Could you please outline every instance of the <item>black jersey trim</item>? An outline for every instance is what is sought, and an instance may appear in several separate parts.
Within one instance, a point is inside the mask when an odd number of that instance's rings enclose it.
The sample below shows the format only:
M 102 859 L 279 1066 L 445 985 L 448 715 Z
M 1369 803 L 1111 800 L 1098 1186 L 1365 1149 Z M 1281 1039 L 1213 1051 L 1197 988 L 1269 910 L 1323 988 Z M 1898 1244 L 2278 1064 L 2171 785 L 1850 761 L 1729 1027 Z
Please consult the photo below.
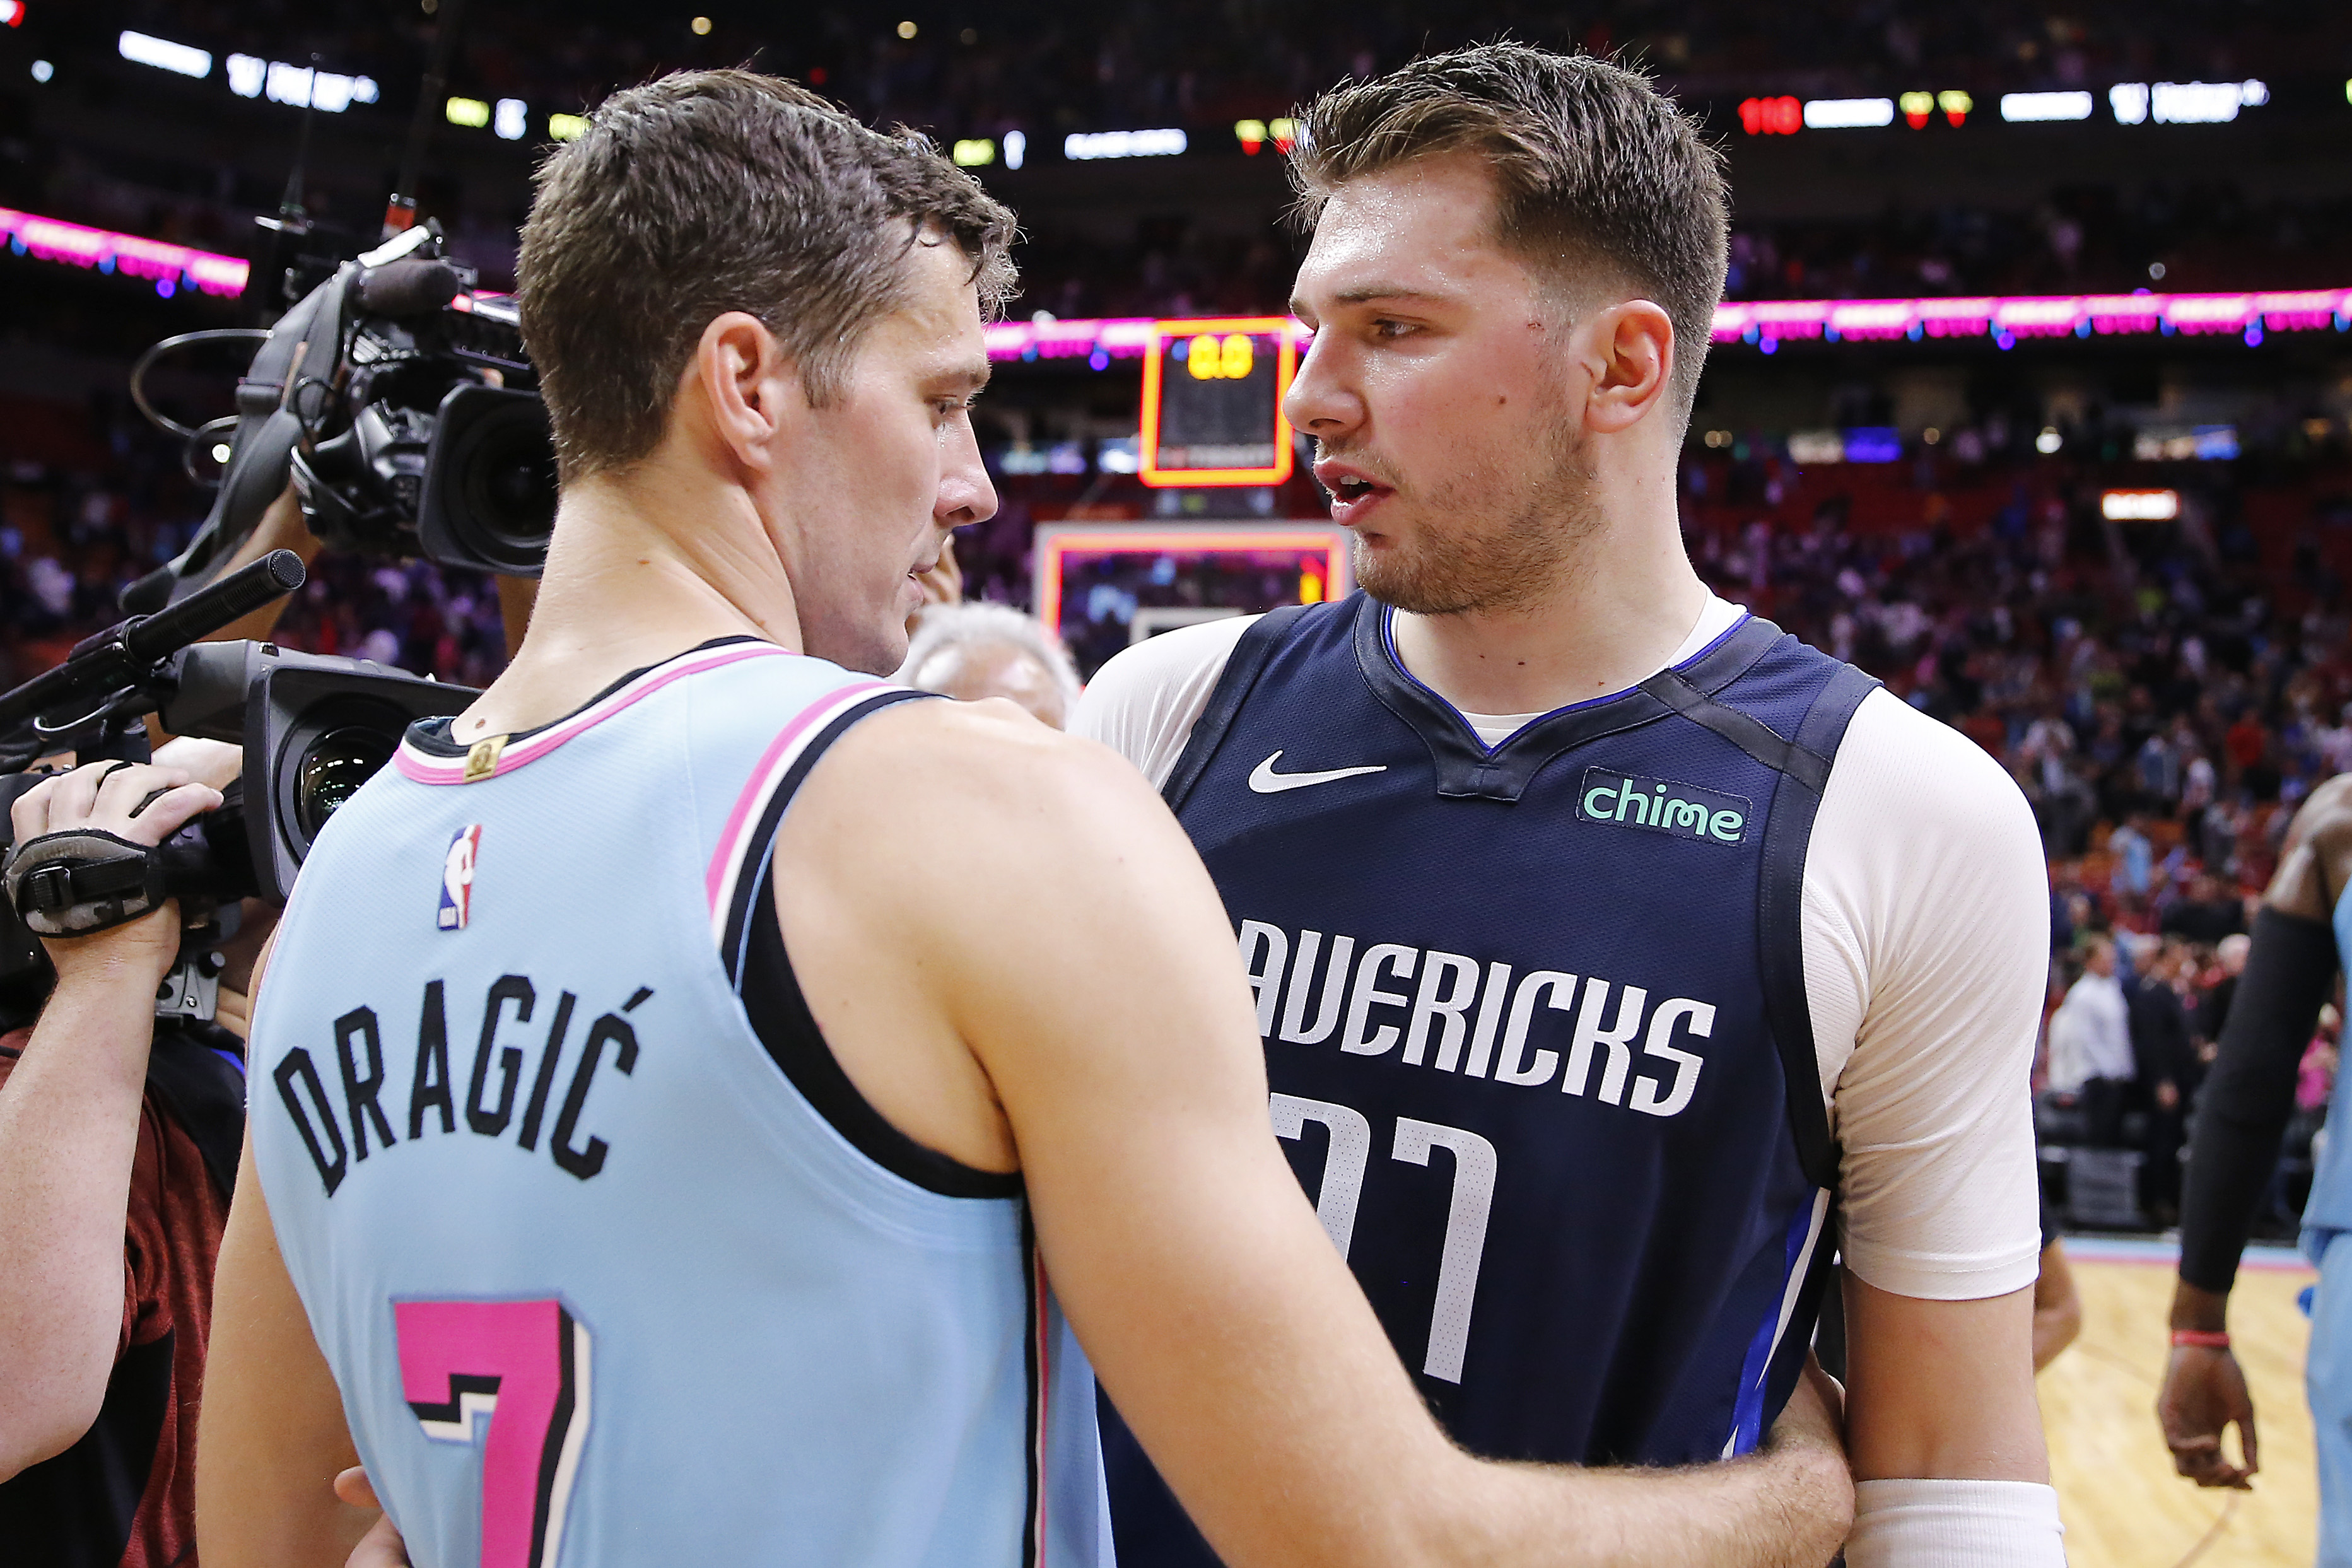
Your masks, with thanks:
M 1661 700 L 1684 716 L 1716 732 L 1763 764 L 1794 777 L 1817 795 L 1825 785 L 1829 770 L 1829 760 L 1784 738 L 1755 716 L 1723 704 L 1701 690 L 1679 671 L 1669 668 L 1642 683 L 1642 689 Z
M 1758 910 L 1760 968 L 1767 1017 L 1781 1058 L 1789 1121 L 1804 1173 L 1818 1186 L 1836 1190 L 1841 1160 L 1821 1094 L 1819 1058 L 1803 968 L 1801 921 L 1803 872 L 1830 761 L 1835 756 L 1855 710 L 1881 682 L 1853 666 L 1840 664 L 1809 707 L 1790 747 L 1821 762 L 1819 784 L 1789 769 L 1774 790 L 1762 844 Z
M 1049 1320 L 1042 1259 L 1036 1243 L 1033 1211 L 1024 1204 L 1022 1212 L 1022 1242 L 1025 1299 L 1024 1342 L 1026 1426 L 1025 1452 L 1028 1489 L 1021 1558 L 1023 1568 L 1040 1568 L 1047 1522 L 1045 1513 L 1047 1492 L 1046 1428 L 1048 1411 L 1050 1355 L 1047 1342 Z
M 751 635 L 739 634 L 713 638 L 668 658 L 624 673 L 571 711 L 538 726 L 512 732 L 506 737 L 506 743 L 513 747 L 572 721 L 640 679 L 677 660 L 732 645 L 765 641 Z M 455 715 L 443 715 L 416 720 L 404 733 L 405 742 L 428 756 L 460 759 L 469 753 L 469 745 L 454 741 L 447 732 Z
M 1286 605 L 1267 613 L 1244 631 L 1227 660 L 1201 717 L 1195 723 L 1161 793 L 1171 810 L 1180 809 L 1209 766 L 1230 727 L 1264 668 L 1309 606 Z
M 774 840 L 786 808 L 819 758 L 856 721 L 899 702 L 929 699 L 931 694 L 895 689 L 858 704 L 832 721 L 803 751 L 772 793 L 746 843 L 757 847 L 758 874 L 738 878 L 720 955 L 754 1033 L 781 1071 L 809 1104 L 861 1154 L 901 1179 L 943 1196 L 987 1199 L 1018 1197 L 1024 1189 L 1020 1174 L 979 1171 L 914 1141 L 875 1109 L 839 1066 L 807 1004 L 785 947 L 774 903 Z
M 1457 710 L 1402 668 L 1388 641 L 1385 607 L 1360 595 L 1352 633 L 1357 664 L 1376 699 L 1423 740 L 1433 761 L 1439 796 L 1517 802 L 1538 773 L 1561 753 L 1602 737 L 1656 722 L 1678 710 L 1645 685 L 1563 709 L 1530 722 L 1491 751 L 1482 743 Z M 1710 697 L 1746 672 L 1786 635 L 1773 623 L 1751 616 L 1672 674 L 1699 693 Z
M 786 809 L 818 761 L 848 729 L 866 717 L 898 703 L 929 698 L 931 694 L 902 689 L 881 691 L 836 715 L 805 744 L 762 804 L 752 827 L 740 839 L 746 859 L 754 860 L 761 869 L 755 877 L 737 876 L 720 944 L 721 959 L 730 981 L 741 989 L 749 913 L 761 906 L 756 895 L 758 886 L 770 871 L 775 837 Z

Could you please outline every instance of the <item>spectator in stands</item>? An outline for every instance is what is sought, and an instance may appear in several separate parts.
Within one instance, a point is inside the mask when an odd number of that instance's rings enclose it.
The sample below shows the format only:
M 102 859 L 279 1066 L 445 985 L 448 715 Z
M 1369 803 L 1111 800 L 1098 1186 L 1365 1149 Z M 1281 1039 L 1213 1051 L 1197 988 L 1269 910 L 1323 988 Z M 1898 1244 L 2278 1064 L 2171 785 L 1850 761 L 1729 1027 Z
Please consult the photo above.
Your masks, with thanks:
M 2144 830 L 2144 818 L 2137 811 L 2109 836 L 2107 850 L 2116 859 L 2113 884 L 2116 893 L 2137 900 L 2144 899 L 2150 893 L 2154 863 L 2152 843 Z
M 2116 978 L 2116 954 L 2112 940 L 2095 936 L 2086 950 L 2084 973 L 2068 990 L 2049 1025 L 2048 1077 L 2050 1090 L 2083 1111 L 2088 1143 L 2111 1147 L 2119 1142 L 2126 1091 L 2135 1077 L 2135 1063 L 2126 1002 Z
M 2215 976 L 2207 983 L 2197 1010 L 2196 1026 L 2200 1061 L 2210 1064 L 2251 950 L 2251 937 L 2241 933 L 2221 938 L 2215 951 Z
M 2147 1119 L 2141 1187 L 2141 1204 L 2164 1226 L 2179 1216 L 2179 1152 L 2184 1142 L 2188 1089 L 2197 1065 L 2189 1016 L 2172 981 L 2173 957 L 2157 937 L 2133 937 L 2134 973 L 2125 991 L 2135 1073 Z
M 964 603 L 936 605 L 924 611 L 899 676 L 907 684 L 967 701 L 996 697 L 1010 700 L 1052 728 L 1062 729 L 1080 690 L 1076 667 L 1054 634 L 1034 617 L 1003 604 Z
M 2330 1100 L 2340 1059 L 2336 1038 L 2341 1019 L 2332 1003 L 2321 1010 L 2320 1033 L 2315 1036 L 2299 1064 L 2294 1102 L 2298 1112 L 2308 1113 L 2323 1110 Z
M 2160 927 L 2163 933 L 2179 935 L 2191 942 L 2214 945 L 2245 930 L 2243 901 L 2224 892 L 2216 878 L 2201 873 L 2192 879 L 2188 896 L 2175 902 L 2163 915 Z

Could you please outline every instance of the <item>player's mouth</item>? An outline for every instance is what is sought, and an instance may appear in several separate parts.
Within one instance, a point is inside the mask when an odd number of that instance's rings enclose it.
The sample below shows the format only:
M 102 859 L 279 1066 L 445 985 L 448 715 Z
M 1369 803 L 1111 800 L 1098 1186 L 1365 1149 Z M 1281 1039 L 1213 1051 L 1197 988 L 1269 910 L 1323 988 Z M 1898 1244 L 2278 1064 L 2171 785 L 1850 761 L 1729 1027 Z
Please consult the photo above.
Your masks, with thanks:
M 1395 493 L 1393 487 L 1385 484 L 1360 468 L 1327 459 L 1315 464 L 1314 474 L 1330 497 L 1330 515 L 1335 522 L 1347 527 L 1360 526 L 1381 500 Z

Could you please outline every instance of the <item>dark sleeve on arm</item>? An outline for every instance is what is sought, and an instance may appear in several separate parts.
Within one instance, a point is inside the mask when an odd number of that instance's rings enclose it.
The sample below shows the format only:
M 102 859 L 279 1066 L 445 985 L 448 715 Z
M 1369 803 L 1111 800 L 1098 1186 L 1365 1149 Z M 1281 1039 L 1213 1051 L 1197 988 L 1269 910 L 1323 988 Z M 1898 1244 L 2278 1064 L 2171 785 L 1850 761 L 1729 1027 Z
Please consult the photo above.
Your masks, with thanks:
M 2192 1287 L 2224 1294 L 2231 1288 L 2253 1215 L 2275 1166 L 2286 1122 L 2292 1114 L 2297 1070 L 2332 988 L 2338 960 L 2334 932 L 2326 922 L 2289 916 L 2265 905 L 2255 921 L 2252 949 L 2221 1031 L 2217 1059 L 2198 1100 L 2182 1202 L 2180 1278 Z

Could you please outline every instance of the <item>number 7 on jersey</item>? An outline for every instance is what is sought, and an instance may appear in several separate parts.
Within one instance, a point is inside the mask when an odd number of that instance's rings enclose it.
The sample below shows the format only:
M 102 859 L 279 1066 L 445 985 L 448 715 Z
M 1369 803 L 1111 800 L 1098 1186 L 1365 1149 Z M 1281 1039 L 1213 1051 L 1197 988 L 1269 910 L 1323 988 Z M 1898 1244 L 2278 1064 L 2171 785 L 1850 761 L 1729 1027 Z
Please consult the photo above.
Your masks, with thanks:
M 556 1300 L 493 1301 L 410 1301 L 394 1303 L 404 1395 L 430 1439 L 482 1447 L 481 1568 L 552 1568 L 558 1558 L 568 1504 L 589 1419 L 591 1335 Z

